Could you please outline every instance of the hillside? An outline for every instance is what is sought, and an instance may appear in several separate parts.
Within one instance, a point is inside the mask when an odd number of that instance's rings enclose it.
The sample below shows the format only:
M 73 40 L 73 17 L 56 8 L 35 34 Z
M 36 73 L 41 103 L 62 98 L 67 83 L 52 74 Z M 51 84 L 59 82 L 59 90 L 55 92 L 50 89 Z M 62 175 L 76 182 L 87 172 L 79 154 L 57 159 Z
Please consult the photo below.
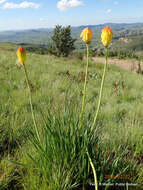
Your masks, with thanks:
M 40 137 L 41 141 L 39 145 L 34 128 L 31 115 L 28 90 L 25 79 L 23 68 L 16 65 L 17 60 L 16 55 L 16 45 L 8 43 L 6 49 L 1 48 L 0 55 L 0 133 L 0 190 L 28 190 L 26 189 L 53 190 L 57 189 L 67 190 L 72 188 L 75 190 L 82 190 L 81 183 L 86 184 L 86 189 L 92 189 L 93 177 L 92 170 L 88 164 L 88 159 L 84 145 L 88 145 L 91 157 L 96 169 L 98 182 L 107 184 L 116 183 L 116 190 L 122 189 L 117 184 L 125 184 L 122 190 L 126 188 L 126 183 L 133 184 L 137 184 L 136 189 L 141 190 L 143 187 L 143 170 L 142 166 L 143 162 L 143 148 L 142 144 L 143 128 L 143 111 L 142 107 L 143 101 L 143 79 L 142 75 L 133 74 L 129 71 L 123 70 L 113 65 L 109 64 L 105 82 L 100 113 L 96 124 L 92 138 L 88 138 L 88 130 L 92 123 L 97 106 L 101 78 L 103 71 L 103 64 L 95 62 L 90 60 L 89 67 L 89 75 L 88 79 L 86 109 L 84 123 L 84 127 L 77 134 L 78 121 L 80 116 L 82 96 L 85 74 L 85 62 L 74 58 L 57 58 L 53 56 L 28 53 L 26 65 L 30 80 L 32 91 L 32 101 L 37 125 L 40 132 Z M 117 178 L 112 177 L 117 175 Z M 115 188 L 110 187 L 111 190 Z
M 108 25 L 113 29 L 114 37 L 113 43 L 112 47 L 116 49 L 128 50 L 129 49 L 132 51 L 139 51 L 143 50 L 143 23 L 137 23 L 129 24 L 121 23 L 123 24 L 109 23 L 105 23 L 107 24 L 95 25 L 90 25 L 87 27 L 90 27 L 93 31 L 95 33 L 93 39 L 94 39 L 91 45 L 92 48 L 101 48 L 100 40 L 100 36 L 101 30 L 106 26 L 104 25 Z M 53 29 L 33 29 L 29 30 L 13 31 L 8 31 L 0 32 L 0 42 L 8 42 L 32 44 L 46 45 L 50 46 L 51 44 L 51 37 Z M 72 27 L 72 34 L 73 38 L 76 38 L 77 40 L 75 44 L 78 49 L 82 49 L 85 47 L 84 46 L 80 39 L 80 34 L 83 29 L 88 26 L 77 26 L 79 27 Z

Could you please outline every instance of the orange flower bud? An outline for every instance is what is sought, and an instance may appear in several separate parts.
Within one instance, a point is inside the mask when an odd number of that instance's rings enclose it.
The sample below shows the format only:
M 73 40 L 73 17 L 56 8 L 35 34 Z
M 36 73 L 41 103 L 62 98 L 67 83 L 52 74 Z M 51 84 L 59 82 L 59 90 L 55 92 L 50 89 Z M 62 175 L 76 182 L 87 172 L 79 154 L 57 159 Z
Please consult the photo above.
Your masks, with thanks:
M 88 44 L 89 44 L 92 38 L 92 33 L 91 29 L 87 27 L 88 28 L 85 28 L 82 32 L 80 36 L 85 43 Z
M 23 47 L 19 47 L 17 51 L 17 53 L 18 59 L 21 64 L 25 64 L 26 58 L 26 52 L 24 48 Z
M 113 35 L 112 31 L 110 27 L 106 26 L 102 31 L 101 37 L 103 45 L 106 47 L 108 47 L 108 46 L 110 43 L 112 39 Z

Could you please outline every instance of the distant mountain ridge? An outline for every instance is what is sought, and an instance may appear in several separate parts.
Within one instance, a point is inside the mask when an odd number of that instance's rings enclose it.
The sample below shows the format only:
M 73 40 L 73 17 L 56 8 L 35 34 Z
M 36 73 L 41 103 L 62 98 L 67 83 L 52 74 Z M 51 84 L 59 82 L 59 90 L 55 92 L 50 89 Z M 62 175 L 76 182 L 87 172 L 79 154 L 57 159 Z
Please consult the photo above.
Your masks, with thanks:
M 0 42 L 7 42 L 22 43 L 41 44 L 46 44 L 51 41 L 51 37 L 53 29 L 49 28 L 42 28 L 38 29 L 21 30 L 9 31 L 0 32 Z M 92 25 L 91 25 L 71 26 L 72 32 L 72 36 L 78 39 L 81 32 L 85 27 L 90 27 L 94 32 L 95 30 L 97 37 L 101 33 L 102 27 L 103 29 L 106 25 L 110 26 L 115 34 L 115 36 L 118 36 L 118 34 L 131 33 L 135 31 L 138 33 L 142 33 L 143 29 L 143 23 L 129 23 L 131 24 L 123 23 L 104 23 L 106 24 Z

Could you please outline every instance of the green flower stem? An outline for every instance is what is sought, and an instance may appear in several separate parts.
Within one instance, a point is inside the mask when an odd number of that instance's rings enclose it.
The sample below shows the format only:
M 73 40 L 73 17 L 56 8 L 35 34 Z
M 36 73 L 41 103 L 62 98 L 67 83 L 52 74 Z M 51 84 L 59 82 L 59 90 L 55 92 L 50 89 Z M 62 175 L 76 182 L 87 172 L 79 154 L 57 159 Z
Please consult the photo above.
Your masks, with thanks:
M 83 190 L 85 190 L 85 184 L 83 182 L 82 189 Z
M 89 154 L 87 150 L 87 155 L 92 169 L 94 177 L 95 189 L 96 190 L 98 190 L 98 184 L 96 172 L 95 168 Z
M 106 59 L 104 67 L 104 70 L 102 78 L 100 90 L 98 103 L 97 108 L 97 109 L 94 119 L 92 127 L 92 130 L 94 128 L 96 120 L 97 120 L 97 118 L 100 108 L 102 95 L 104 83 L 106 71 L 108 62 L 108 47 L 106 47 Z
M 82 106 L 80 118 L 80 128 L 81 128 L 83 124 L 83 120 L 85 108 L 86 93 L 87 86 L 87 82 L 88 72 L 89 58 L 89 47 L 87 43 L 86 45 L 87 53 L 87 57 L 86 72 L 85 77 L 84 88 L 83 93 Z
M 32 102 L 32 94 L 29 80 L 28 75 L 25 64 L 23 64 L 25 74 L 27 85 L 29 89 L 29 94 L 30 96 L 29 97 L 31 110 L 32 116 L 33 121 L 36 133 L 37 137 L 40 143 L 40 138 L 37 126 L 34 113 Z

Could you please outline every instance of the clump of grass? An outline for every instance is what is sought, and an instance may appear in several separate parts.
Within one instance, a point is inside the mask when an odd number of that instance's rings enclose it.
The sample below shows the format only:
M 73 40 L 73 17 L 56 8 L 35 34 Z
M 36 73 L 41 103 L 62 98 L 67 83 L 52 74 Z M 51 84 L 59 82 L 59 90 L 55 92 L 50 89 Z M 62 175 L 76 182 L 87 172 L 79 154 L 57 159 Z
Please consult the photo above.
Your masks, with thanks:
M 126 145 L 123 147 L 122 145 L 118 146 L 113 146 L 111 151 L 109 147 L 105 148 L 104 141 L 101 136 L 101 130 L 98 125 L 94 131 L 91 130 L 92 122 L 93 118 L 84 120 L 84 124 L 82 128 L 79 127 L 79 119 L 76 114 L 76 109 L 71 111 L 70 107 L 66 107 L 66 110 L 61 111 L 61 113 L 48 111 L 42 116 L 44 124 L 42 129 L 41 138 L 41 143 L 40 145 L 34 130 L 29 130 L 30 134 L 30 142 L 32 143 L 34 150 L 34 154 L 30 152 L 29 156 L 30 160 L 26 164 L 29 171 L 31 171 L 28 182 L 25 183 L 26 190 L 28 186 L 32 186 L 33 182 L 35 188 L 44 189 L 48 189 L 52 190 L 57 189 L 61 190 L 74 189 L 78 189 L 82 188 L 85 189 L 92 188 L 92 184 L 94 184 L 94 180 L 91 165 L 87 153 L 88 152 L 96 171 L 97 175 L 97 180 L 101 183 L 115 183 L 128 182 L 133 181 L 133 178 L 127 179 L 106 179 L 105 176 L 108 175 L 123 175 L 130 174 L 132 177 L 137 175 L 137 167 L 135 163 L 128 160 L 128 150 Z

